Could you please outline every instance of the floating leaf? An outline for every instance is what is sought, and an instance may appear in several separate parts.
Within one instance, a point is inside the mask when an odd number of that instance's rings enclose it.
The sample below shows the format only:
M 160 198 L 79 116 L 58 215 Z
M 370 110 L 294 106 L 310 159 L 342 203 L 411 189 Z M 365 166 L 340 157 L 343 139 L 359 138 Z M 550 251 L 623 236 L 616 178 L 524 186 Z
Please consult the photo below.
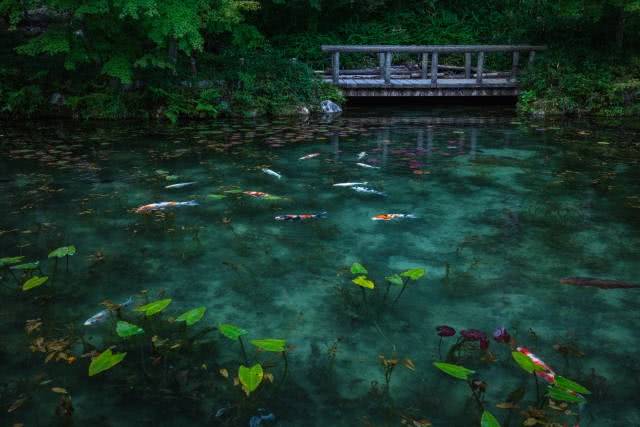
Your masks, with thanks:
M 89 368 L 89 376 L 94 376 L 113 367 L 122 361 L 125 357 L 127 353 L 112 353 L 111 349 L 107 349 L 99 355 L 91 360 Z
M 354 279 L 351 281 L 355 284 L 364 288 L 373 289 L 375 288 L 374 282 L 366 278 L 366 276 L 359 276 Z
M 63 388 L 59 387 L 53 387 L 52 386 L 51 391 L 58 394 L 68 394 L 67 390 Z
M 191 326 L 201 320 L 206 312 L 206 307 L 202 306 L 190 310 L 184 313 L 177 318 L 176 321 L 185 321 L 187 326 Z
M 286 341 L 281 339 L 261 339 L 257 340 L 251 340 L 251 343 L 255 346 L 265 351 L 274 352 L 282 352 L 286 350 Z
M 12 266 L 9 268 L 16 270 L 33 270 L 38 268 L 39 266 L 39 260 L 34 262 L 25 263 L 21 264 Z
M 226 196 L 221 194 L 209 194 L 208 196 L 207 194 L 207 199 L 212 200 L 220 200 L 226 198 Z
M 527 356 L 517 351 L 512 351 L 512 357 L 521 368 L 530 374 L 534 372 L 543 370 L 545 369 L 537 365 Z
M 492 414 L 488 411 L 485 410 L 482 415 L 481 420 L 481 427 L 500 427 L 500 424 L 493 414 Z
M 240 336 L 247 335 L 248 331 L 237 326 L 230 324 L 220 324 L 218 327 L 219 330 L 223 335 L 232 340 L 238 340 Z
M 180 177 L 176 175 L 167 175 L 166 177 L 165 175 L 165 180 L 170 181 L 174 181 L 178 179 Z
M 411 269 L 400 273 L 400 276 L 408 278 L 411 280 L 415 281 L 419 279 L 425 275 L 426 274 L 426 270 L 421 268 L 414 268 L 416 269 Z
M 403 280 L 401 276 L 397 274 L 395 274 L 391 276 L 387 276 L 385 279 L 389 282 L 396 285 L 400 285 L 400 286 L 404 284 Z
M 405 367 L 413 371 L 417 370 L 416 369 L 414 362 L 410 359 L 404 359 L 403 364 Z
M 355 275 L 360 274 L 366 275 L 368 273 L 367 269 L 361 264 L 356 262 L 352 264 L 351 269 L 351 273 Z
M 556 386 L 575 392 L 582 394 L 592 394 L 589 390 L 583 386 L 573 381 L 561 376 L 556 376 Z
M 548 395 L 551 399 L 559 401 L 563 401 L 571 403 L 583 403 L 587 400 L 581 395 L 576 393 L 569 390 L 564 389 L 557 386 L 550 386 L 548 389 Z
M 239 189 L 230 189 L 232 190 L 228 190 L 224 191 L 224 193 L 231 194 L 238 194 L 243 192 L 243 190 Z
M 75 255 L 76 251 L 76 247 L 72 245 L 68 246 L 59 247 L 48 254 L 48 258 L 62 258 L 67 256 L 71 256 Z
M 138 326 L 124 321 L 118 321 L 116 327 L 116 332 L 120 337 L 125 338 L 136 335 L 143 334 L 144 330 Z
M 19 263 L 24 259 L 24 256 L 18 256 L 14 257 L 8 257 L 0 258 L 0 267 L 2 267 Z
M 161 299 L 163 300 L 158 300 L 142 306 L 136 308 L 135 311 L 144 312 L 146 316 L 151 316 L 156 314 L 164 310 L 172 301 L 172 299 Z
M 268 194 L 263 197 L 264 200 L 281 200 L 285 199 L 283 197 L 269 194 Z
M 24 283 L 21 290 L 25 291 L 38 287 L 45 283 L 48 279 L 48 277 L 46 276 L 33 276 Z
M 248 396 L 251 392 L 255 391 L 262 381 L 264 374 L 262 366 L 259 363 L 249 368 L 243 365 L 240 366 L 238 372 L 238 378 L 243 387 L 243 389 Z
M 436 367 L 445 373 L 455 378 L 467 380 L 469 376 L 470 375 L 476 372 L 459 365 L 451 364 L 443 362 L 434 362 L 434 366 Z

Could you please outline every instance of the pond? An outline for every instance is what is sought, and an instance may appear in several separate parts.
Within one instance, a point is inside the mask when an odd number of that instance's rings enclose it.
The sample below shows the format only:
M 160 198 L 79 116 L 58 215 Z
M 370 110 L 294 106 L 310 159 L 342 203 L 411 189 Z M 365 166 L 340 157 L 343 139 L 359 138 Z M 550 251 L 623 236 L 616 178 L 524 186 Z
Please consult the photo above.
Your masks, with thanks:
M 623 286 L 640 283 L 640 126 L 579 121 L 528 121 L 501 107 L 447 109 L 357 109 L 335 118 L 230 120 L 174 126 L 151 123 L 5 123 L 0 129 L 0 290 L 3 302 L 0 312 L 0 420 L 2 425 L 183 426 L 399 426 L 479 426 L 483 406 L 504 425 L 541 422 L 587 426 L 640 426 L 639 290 Z M 541 374 L 528 373 L 516 363 L 512 351 L 526 356 L 527 348 L 547 366 Z M 471 369 L 468 380 L 454 378 L 433 365 L 439 361 Z M 546 400 L 549 383 L 579 403 Z M 559 385 L 564 376 L 588 389 L 590 394 Z M 455 335 L 440 337 L 437 326 L 455 328 Z M 598 282 L 560 279 L 569 277 L 603 279 Z

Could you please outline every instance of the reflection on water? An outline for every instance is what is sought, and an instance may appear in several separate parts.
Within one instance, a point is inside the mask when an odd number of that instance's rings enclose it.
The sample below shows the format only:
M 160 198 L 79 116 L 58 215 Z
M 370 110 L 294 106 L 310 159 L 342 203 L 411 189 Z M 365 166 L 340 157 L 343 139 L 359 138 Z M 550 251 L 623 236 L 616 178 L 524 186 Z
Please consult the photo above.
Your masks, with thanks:
M 585 276 L 640 283 L 640 186 L 638 130 L 576 122 L 526 122 L 500 110 L 444 110 L 421 112 L 362 111 L 331 119 L 201 123 L 179 126 L 56 124 L 2 126 L 0 133 L 0 257 L 24 256 L 23 262 L 40 260 L 35 271 L 2 268 L 0 419 L 3 425 L 91 425 L 249 425 L 252 415 L 254 423 L 300 426 L 407 425 L 476 426 L 480 413 L 466 385 L 434 369 L 433 362 L 451 355 L 487 383 L 484 403 L 503 423 L 520 424 L 527 407 L 535 403 L 535 382 L 514 364 L 507 345 L 491 340 L 488 354 L 469 344 L 450 352 L 457 338 L 439 338 L 437 325 L 491 332 L 501 326 L 559 373 L 592 389 L 586 405 L 572 406 L 584 426 L 639 426 L 640 370 L 637 357 L 640 292 L 634 289 L 607 290 L 559 284 L 562 277 Z M 144 333 L 127 338 L 118 337 L 113 316 L 90 327 L 82 323 L 105 307 L 100 302 L 122 303 L 131 296 L 135 303 L 120 310 L 122 318 L 144 329 Z M 263 383 L 248 398 L 234 382 L 240 363 L 250 366 L 259 361 L 264 369 Z M 87 376 L 90 358 L 108 348 L 127 354 L 121 363 L 95 376 Z M 385 277 L 413 268 L 426 268 L 428 275 L 410 284 L 394 305 L 400 285 L 392 285 L 387 299 Z M 250 340 L 282 337 L 288 344 L 285 380 L 282 354 L 256 351 Z M 349 269 L 355 261 L 364 264 L 376 288 L 362 295 Z M 215 327 L 222 322 L 245 328 L 246 363 L 238 342 L 224 337 Z M 163 298 L 173 300 L 163 312 L 147 319 L 132 308 Z M 199 205 L 172 207 L 140 215 L 135 209 L 154 202 L 193 200 Z M 190 327 L 175 318 L 199 305 L 207 308 L 202 320 Z M 518 410 L 495 407 L 521 386 L 527 390 Z M 78 252 L 68 259 L 46 258 L 51 249 L 73 244 Z M 46 284 L 23 293 L 18 287 L 31 275 L 50 277 Z M 325 212 L 327 217 L 277 222 L 275 216 Z M 577 418 L 549 408 L 541 418 L 569 423 Z M 387 213 L 411 214 L 417 217 L 375 222 L 371 217 Z M 384 196 L 332 184 L 356 181 Z M 399 360 L 386 389 L 384 366 Z M 263 173 L 263 167 L 278 172 L 283 178 Z M 186 181 L 196 183 L 178 188 L 165 188 Z M 320 156 L 297 160 L 315 152 Z

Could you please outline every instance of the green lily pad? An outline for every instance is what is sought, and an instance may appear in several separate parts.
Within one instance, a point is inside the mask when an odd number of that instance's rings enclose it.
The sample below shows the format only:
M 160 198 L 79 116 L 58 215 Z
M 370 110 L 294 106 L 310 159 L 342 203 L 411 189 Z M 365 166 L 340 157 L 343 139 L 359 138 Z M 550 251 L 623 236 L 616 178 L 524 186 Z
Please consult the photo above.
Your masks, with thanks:
M 120 337 L 125 338 L 136 335 L 143 334 L 144 330 L 138 326 L 124 321 L 118 321 L 116 327 L 116 332 Z
M 404 282 L 401 276 L 397 274 L 395 274 L 391 276 L 387 276 L 385 279 L 389 282 L 396 285 L 400 285 L 400 286 L 404 284 Z
M 238 340 L 242 336 L 248 334 L 248 331 L 237 326 L 230 324 L 220 324 L 218 327 L 219 330 L 223 335 L 232 340 Z
M 93 376 L 112 368 L 119 363 L 124 359 L 127 353 L 112 353 L 111 349 L 107 349 L 99 355 L 97 357 L 93 358 L 89 366 L 89 376 Z
M 146 316 L 152 316 L 164 310 L 172 301 L 172 299 L 164 299 L 155 301 L 145 305 L 136 308 L 135 311 L 140 312 L 144 312 Z
M 207 199 L 212 200 L 220 200 L 226 198 L 226 196 L 221 194 L 209 194 L 208 196 L 207 194 Z
M 62 258 L 68 256 L 73 256 L 76 252 L 76 247 L 73 245 L 69 245 L 71 246 L 66 246 L 60 247 L 54 250 L 48 254 L 48 258 Z
M 408 278 L 411 280 L 415 281 L 419 279 L 425 275 L 426 274 L 426 270 L 421 268 L 414 268 L 416 269 L 411 269 L 400 273 L 400 276 Z
M 367 269 L 361 264 L 357 262 L 356 262 L 352 264 L 351 269 L 351 273 L 355 275 L 367 275 L 368 273 Z
M 38 268 L 39 266 L 39 261 L 34 261 L 36 262 L 32 262 L 15 265 L 11 266 L 10 269 L 15 270 L 33 270 Z
M 585 387 L 573 381 L 561 376 L 556 376 L 556 386 L 561 388 L 582 394 L 591 394 L 591 392 Z
M 14 257 L 8 257 L 0 258 L 0 267 L 2 267 L 20 263 L 24 258 L 24 256 L 18 256 Z
M 500 427 L 500 423 L 498 421 L 495 416 L 488 411 L 485 410 L 482 415 L 481 420 L 481 427 Z
M 166 175 L 165 178 L 166 181 L 176 181 L 179 177 L 180 176 L 174 175 Z
M 48 279 L 48 277 L 46 276 L 38 277 L 40 276 L 33 276 L 24 283 L 21 290 L 25 291 L 38 287 L 45 283 Z
M 530 374 L 534 372 L 544 370 L 543 368 L 533 363 L 530 358 L 523 354 L 517 351 L 512 351 L 512 357 L 521 368 Z
M 443 362 L 434 362 L 434 366 L 439 369 L 443 372 L 455 378 L 463 380 L 468 380 L 468 376 L 476 372 L 459 365 L 451 364 Z
M 281 339 L 260 339 L 258 340 L 251 340 L 252 344 L 262 350 L 272 352 L 281 352 L 286 351 L 286 341 Z
M 548 389 L 548 395 L 551 399 L 559 401 L 563 401 L 571 403 L 583 403 L 587 400 L 581 395 L 571 391 L 562 388 L 557 386 L 550 386 Z
M 184 321 L 187 326 L 191 326 L 201 320 L 206 312 L 206 307 L 202 306 L 190 310 L 180 315 L 175 321 Z
M 238 372 L 238 378 L 243 387 L 243 389 L 247 395 L 255 391 L 262 381 L 264 376 L 263 367 L 258 363 L 249 368 L 243 365 L 240 366 Z
M 376 287 L 375 286 L 374 282 L 366 278 L 366 276 L 359 276 L 354 279 L 351 281 L 355 284 L 361 287 L 369 289 L 373 289 Z
M 233 189 L 229 190 L 225 190 L 224 193 L 231 194 L 237 194 L 242 193 L 243 190 L 239 189 Z

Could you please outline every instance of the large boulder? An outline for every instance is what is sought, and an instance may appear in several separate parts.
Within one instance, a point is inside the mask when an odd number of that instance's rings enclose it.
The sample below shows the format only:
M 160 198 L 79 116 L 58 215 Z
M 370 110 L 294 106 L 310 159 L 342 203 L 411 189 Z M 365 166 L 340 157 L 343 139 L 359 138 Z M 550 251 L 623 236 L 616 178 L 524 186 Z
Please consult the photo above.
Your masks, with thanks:
M 342 108 L 337 104 L 330 100 L 325 100 L 321 102 L 321 109 L 323 113 L 340 113 L 342 112 Z

